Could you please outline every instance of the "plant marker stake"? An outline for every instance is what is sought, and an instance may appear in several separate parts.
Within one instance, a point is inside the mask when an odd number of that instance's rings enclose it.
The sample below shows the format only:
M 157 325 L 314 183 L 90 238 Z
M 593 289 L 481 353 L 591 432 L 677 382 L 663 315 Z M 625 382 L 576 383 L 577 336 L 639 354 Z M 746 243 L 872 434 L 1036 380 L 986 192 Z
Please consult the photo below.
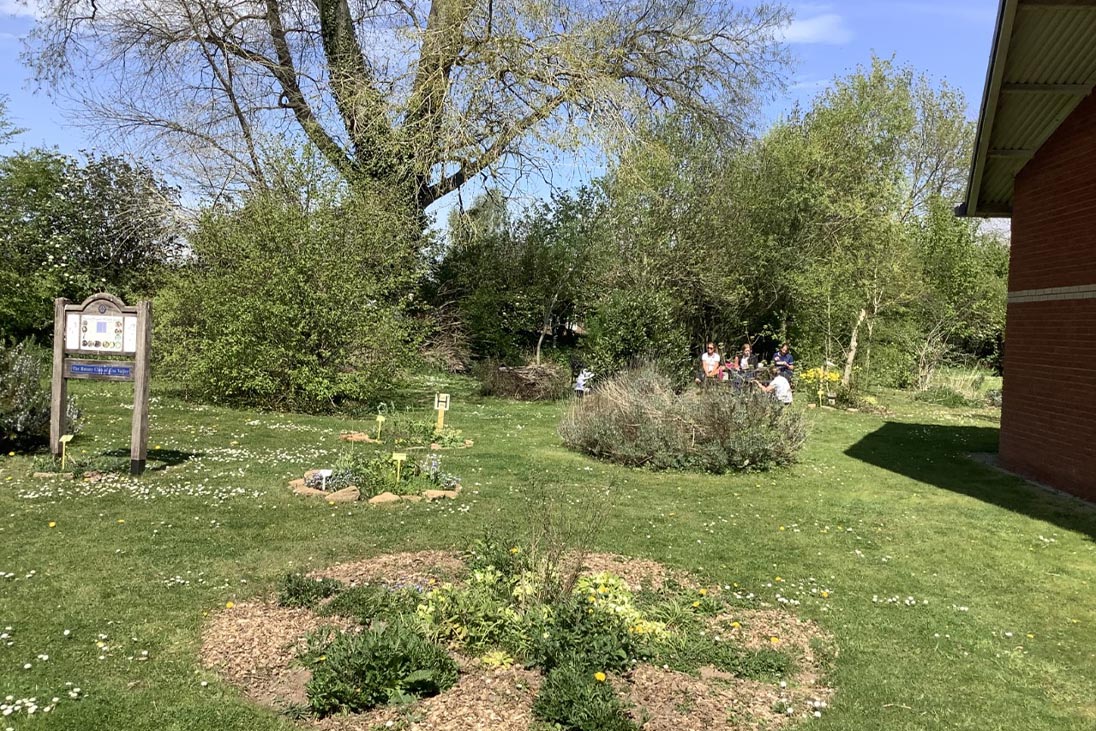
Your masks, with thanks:
M 72 434 L 67 434 L 62 436 L 61 436 L 59 440 L 62 446 L 61 458 L 61 471 L 64 472 L 66 460 L 66 449 L 67 443 L 73 439 L 74 435 Z
M 326 491 L 326 479 L 332 475 L 333 470 L 329 469 L 322 469 L 318 471 L 322 481 L 321 488 L 324 491 Z
M 392 455 L 392 459 L 396 464 L 396 484 L 398 487 L 400 480 L 402 463 L 406 460 L 407 456 L 406 453 L 398 453 L 394 452 Z
M 381 439 L 382 428 L 386 418 L 384 415 L 378 414 L 376 418 L 377 428 L 377 440 Z
M 444 427 L 444 414 L 449 409 L 450 399 L 450 395 L 446 393 L 437 393 L 435 397 L 435 402 L 434 407 L 438 412 L 435 433 L 441 433 Z

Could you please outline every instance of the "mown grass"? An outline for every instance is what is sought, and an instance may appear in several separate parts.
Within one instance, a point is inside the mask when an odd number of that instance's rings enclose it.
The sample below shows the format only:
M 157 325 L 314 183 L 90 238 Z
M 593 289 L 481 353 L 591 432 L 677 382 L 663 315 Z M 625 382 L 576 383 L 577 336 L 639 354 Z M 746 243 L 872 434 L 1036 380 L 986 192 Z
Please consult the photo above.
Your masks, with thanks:
M 198 664 L 201 627 L 209 613 L 246 598 L 274 592 L 283 573 L 387 551 L 462 547 L 489 528 L 522 529 L 531 518 L 530 493 L 551 494 L 565 514 L 583 516 L 595 490 L 611 486 L 612 507 L 600 516 L 593 548 L 650 558 L 695 571 L 816 620 L 835 636 L 839 650 L 830 681 L 839 692 L 822 718 L 804 722 L 817 729 L 1093 729 L 1096 725 L 1096 508 L 1039 490 L 968 459 L 966 453 L 995 451 L 997 427 L 993 411 L 938 408 L 892 396 L 894 416 L 812 411 L 812 432 L 801 463 L 783 471 L 739 476 L 651 473 L 601 464 L 564 450 L 554 430 L 567 404 L 521 404 L 475 398 L 469 382 L 436 378 L 400 400 L 427 405 L 435 387 L 455 393 L 448 422 L 476 440 L 474 448 L 444 453 L 444 468 L 464 477 L 465 491 L 456 503 L 404 505 L 388 509 L 320 504 L 290 495 L 286 480 L 330 460 L 342 448 L 337 431 L 371 424 L 343 418 L 248 412 L 187 404 L 166 388 L 153 388 L 150 444 L 180 463 L 131 480 L 91 484 L 31 478 L 29 456 L 0 459 L 0 574 L 0 627 L 13 627 L 0 645 L 0 696 L 62 698 L 51 714 L 1 718 L 0 729 L 289 729 L 291 721 L 252 705 Z M 130 394 L 126 386 L 80 382 L 74 389 L 88 413 L 87 430 L 70 445 L 86 456 L 127 447 Z M 83 689 L 81 701 L 67 698 L 68 682 Z

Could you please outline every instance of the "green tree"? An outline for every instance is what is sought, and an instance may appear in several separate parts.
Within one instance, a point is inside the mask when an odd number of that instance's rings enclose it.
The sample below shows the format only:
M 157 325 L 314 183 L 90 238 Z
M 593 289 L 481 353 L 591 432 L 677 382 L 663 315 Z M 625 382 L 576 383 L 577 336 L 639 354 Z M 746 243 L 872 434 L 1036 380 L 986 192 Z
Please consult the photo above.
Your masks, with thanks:
M 97 117 L 184 155 L 198 156 L 203 172 L 261 187 L 268 184 L 263 147 L 292 129 L 313 145 L 345 180 L 398 188 L 422 208 L 480 174 L 503 169 L 546 170 L 543 147 L 570 150 L 597 141 L 613 145 L 639 120 L 675 108 L 717 124 L 740 129 L 758 99 L 783 72 L 787 58 L 778 36 L 791 17 L 782 6 L 760 3 L 739 8 L 723 0 L 431 0 L 427 2 L 326 0 L 248 0 L 232 3 L 197 0 L 145 0 L 105 4 L 90 0 L 45 0 L 30 57 L 40 79 L 66 85 Z
M 81 161 L 52 151 L 32 150 L 0 158 L 0 312 L 3 316 L 3 334 L 18 337 L 46 332 L 52 320 L 52 299 L 61 295 L 77 302 L 97 291 L 108 290 L 126 299 L 152 295 L 181 248 L 175 191 L 158 180 L 148 167 L 113 156 L 89 154 Z
M 260 407 L 320 411 L 348 401 L 367 401 L 383 393 L 407 369 L 412 367 L 418 328 L 407 313 L 422 271 L 422 244 L 416 217 L 399 204 L 373 193 L 351 190 L 330 182 L 290 173 L 286 179 L 299 181 L 303 187 L 293 191 L 256 193 L 238 209 L 206 211 L 191 239 L 191 256 L 157 299 L 156 335 L 164 372 L 199 397 L 221 403 L 244 403 Z

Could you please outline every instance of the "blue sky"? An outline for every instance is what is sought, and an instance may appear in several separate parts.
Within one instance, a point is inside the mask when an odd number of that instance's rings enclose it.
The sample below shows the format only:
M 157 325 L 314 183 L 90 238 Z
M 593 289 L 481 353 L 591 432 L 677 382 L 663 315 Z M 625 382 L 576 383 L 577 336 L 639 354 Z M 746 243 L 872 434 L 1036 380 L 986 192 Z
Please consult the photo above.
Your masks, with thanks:
M 831 79 L 869 61 L 872 53 L 907 63 L 936 79 L 943 79 L 962 90 L 967 97 L 969 117 L 977 117 L 996 15 L 998 0 L 853 0 L 828 3 L 792 3 L 797 19 L 787 31 L 787 39 L 798 61 L 787 90 L 764 110 L 767 121 L 781 117 L 796 101 L 806 104 Z M 0 94 L 9 97 L 9 115 L 18 126 L 28 129 L 15 143 L 22 147 L 49 146 L 70 154 L 91 145 L 85 132 L 43 93 L 36 93 L 28 72 L 19 59 L 22 37 L 30 30 L 33 20 L 27 7 L 17 0 L 0 0 Z

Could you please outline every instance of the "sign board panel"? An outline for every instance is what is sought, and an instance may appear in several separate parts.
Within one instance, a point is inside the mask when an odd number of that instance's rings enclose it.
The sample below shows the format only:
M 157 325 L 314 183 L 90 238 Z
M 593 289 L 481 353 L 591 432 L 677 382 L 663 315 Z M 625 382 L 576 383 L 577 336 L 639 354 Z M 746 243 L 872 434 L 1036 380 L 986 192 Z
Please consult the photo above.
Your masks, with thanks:
M 446 411 L 449 410 L 450 400 L 450 394 L 446 393 L 438 393 L 435 397 L 435 401 L 434 410 Z
M 65 352 L 136 354 L 138 338 L 137 319 L 136 314 L 99 314 L 93 310 L 91 314 L 79 312 L 66 312 L 65 329 Z
M 71 379 L 100 379 L 126 381 L 134 381 L 134 368 L 135 364 L 131 361 L 100 361 L 65 359 L 64 366 L 64 377 Z

